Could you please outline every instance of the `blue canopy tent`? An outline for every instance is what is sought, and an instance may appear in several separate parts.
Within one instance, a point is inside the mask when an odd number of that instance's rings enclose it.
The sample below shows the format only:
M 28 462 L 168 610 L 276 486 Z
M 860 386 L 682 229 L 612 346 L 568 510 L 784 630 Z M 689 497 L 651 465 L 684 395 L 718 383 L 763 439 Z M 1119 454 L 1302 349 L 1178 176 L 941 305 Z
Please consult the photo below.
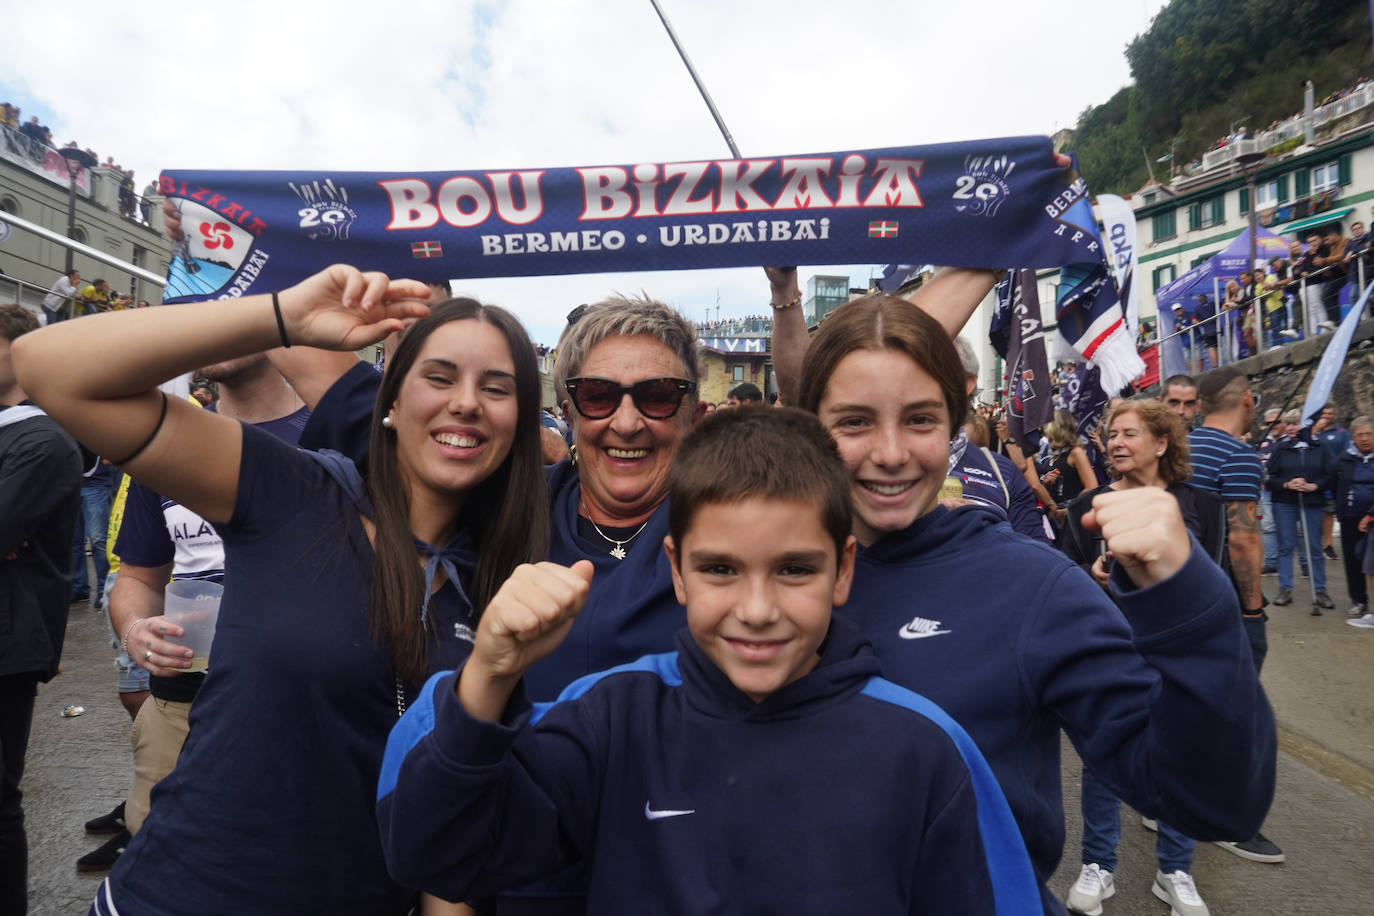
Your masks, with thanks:
M 1215 303 L 1220 301 L 1225 284 L 1246 269 L 1250 256 L 1250 231 L 1247 227 L 1223 249 L 1189 271 L 1155 291 L 1161 344 L 1161 363 L 1162 377 L 1189 373 L 1182 338 L 1172 336 L 1177 329 L 1172 306 L 1176 303 L 1182 304 L 1184 315 L 1192 317 L 1196 307 L 1196 297 L 1200 294 L 1208 296 Z M 1290 240 L 1260 225 L 1256 237 L 1256 255 L 1258 260 L 1265 261 L 1275 256 L 1288 257 Z

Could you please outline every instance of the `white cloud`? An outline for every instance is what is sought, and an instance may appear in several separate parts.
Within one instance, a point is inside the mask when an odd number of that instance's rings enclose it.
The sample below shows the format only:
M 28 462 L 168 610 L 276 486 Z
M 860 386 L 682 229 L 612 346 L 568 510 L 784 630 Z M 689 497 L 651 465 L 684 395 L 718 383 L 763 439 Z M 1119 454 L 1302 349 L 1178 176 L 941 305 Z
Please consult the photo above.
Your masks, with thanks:
M 231 7 L 146 0 L 130 8 L 89 0 L 59 4 L 9 4 L 6 18 L 6 64 L 0 94 L 46 120 L 59 144 L 73 139 L 136 170 L 140 186 L 163 168 L 217 169 L 421 170 L 578 165 L 722 156 L 726 147 L 648 0 L 509 0 L 503 3 L 426 0 L 397 4 L 245 0 Z M 1106 4 L 1092 0 L 990 0 L 974 5 L 873 0 L 769 2 L 760 0 L 660 0 L 745 156 L 813 152 L 1049 132 L 1071 124 L 1083 107 L 1104 101 L 1130 78 L 1122 51 L 1164 2 Z M 537 338 L 551 342 L 569 308 L 615 289 L 645 289 L 699 318 L 719 287 L 724 315 L 761 312 L 767 290 L 758 270 L 466 281 L 459 285 L 515 309 Z

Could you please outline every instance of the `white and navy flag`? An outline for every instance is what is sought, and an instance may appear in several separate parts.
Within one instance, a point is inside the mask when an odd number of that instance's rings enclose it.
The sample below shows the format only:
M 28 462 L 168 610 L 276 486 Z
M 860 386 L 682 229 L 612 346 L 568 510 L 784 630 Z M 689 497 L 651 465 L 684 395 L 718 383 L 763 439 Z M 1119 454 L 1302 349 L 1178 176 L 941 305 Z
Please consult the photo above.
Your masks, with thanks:
M 294 171 L 165 171 L 159 190 L 179 212 L 185 237 L 175 245 L 164 299 L 171 302 L 235 296 L 283 288 L 335 262 L 422 280 L 788 264 L 925 263 L 967 267 L 1054 267 L 1103 259 L 1096 227 L 1068 215 L 1086 206 L 1087 188 L 1078 176 L 1058 166 L 1048 137 L 1020 137 L 922 146 L 769 157 L 582 167 L 410 173 Z
M 1120 196 L 1103 194 L 1097 197 L 1098 212 L 1103 226 L 1108 260 L 1113 269 L 1127 328 L 1131 335 L 1135 335 L 1139 324 L 1139 294 L 1136 279 L 1138 264 L 1137 228 L 1134 212 Z
M 1006 364 L 1005 387 L 1008 399 L 1008 428 L 1015 441 L 1022 441 L 1026 432 L 1042 426 L 1052 420 L 1054 409 L 1039 296 L 1034 270 L 1010 271 L 999 289 L 998 305 L 990 330 L 991 342 Z

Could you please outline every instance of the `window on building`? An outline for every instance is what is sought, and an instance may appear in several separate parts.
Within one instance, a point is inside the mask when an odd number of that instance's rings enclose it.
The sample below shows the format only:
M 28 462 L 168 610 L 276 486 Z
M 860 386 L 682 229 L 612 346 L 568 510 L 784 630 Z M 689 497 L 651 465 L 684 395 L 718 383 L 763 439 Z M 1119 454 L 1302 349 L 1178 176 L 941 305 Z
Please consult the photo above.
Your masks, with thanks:
M 1176 267 L 1170 263 L 1156 268 L 1153 272 L 1153 289 L 1157 290 L 1163 286 L 1173 281 L 1176 276 Z
M 87 242 L 88 235 L 82 226 L 74 226 L 70 237 L 75 241 L 83 244 Z
M 1278 197 L 1278 181 L 1274 181 L 1257 185 L 1255 194 L 1256 210 L 1264 210 L 1277 206 L 1279 202 Z
M 1310 188 L 1312 194 L 1316 195 L 1340 186 L 1340 177 L 1338 163 L 1332 162 L 1312 168 Z
M 1188 208 L 1188 226 L 1190 231 L 1211 228 L 1224 222 L 1224 198 L 1219 196 L 1210 200 L 1192 204 Z
M 1175 211 L 1171 209 L 1154 215 L 1152 220 L 1153 228 L 1153 241 L 1175 238 L 1177 234 L 1175 215 Z
M 6 196 L 0 199 L 0 211 L 7 212 L 22 217 L 22 211 L 18 202 L 14 197 Z
M 744 365 L 736 365 L 732 367 L 732 380 L 735 382 L 742 382 L 744 379 Z

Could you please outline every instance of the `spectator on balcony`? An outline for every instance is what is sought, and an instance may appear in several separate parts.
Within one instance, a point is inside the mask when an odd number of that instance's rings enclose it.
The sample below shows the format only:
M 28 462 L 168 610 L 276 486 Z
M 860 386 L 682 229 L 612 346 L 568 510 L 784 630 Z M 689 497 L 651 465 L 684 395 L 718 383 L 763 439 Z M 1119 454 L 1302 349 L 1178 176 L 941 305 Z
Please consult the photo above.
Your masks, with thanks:
M 81 307 L 79 314 L 88 315 L 107 310 L 111 293 L 110 285 L 103 279 L 97 279 L 92 283 L 80 289 L 80 303 Z
M 38 117 L 35 114 L 28 122 L 24 122 L 19 129 L 21 133 L 33 140 L 40 143 L 45 142 L 45 136 L 50 135 L 48 129 L 39 123 Z
M 1323 276 L 1321 300 L 1326 320 L 1319 323 L 1327 330 L 1333 331 L 1340 320 L 1340 309 L 1339 298 L 1341 290 L 1347 282 L 1344 257 L 1347 240 L 1341 235 L 1338 223 L 1329 224 L 1323 231 L 1322 250 L 1314 262 L 1318 268 L 1327 268 Z
M 0 105 L 0 122 L 12 129 L 18 129 L 19 125 L 19 121 L 20 109 L 10 103 L 6 102 Z
M 159 189 L 155 179 L 147 184 L 139 201 L 139 205 L 143 221 L 146 225 L 151 225 L 151 210 L 152 206 L 151 199 L 158 195 Z
M 1286 313 L 1283 294 L 1283 282 L 1278 276 L 1276 262 L 1283 264 L 1283 269 L 1286 273 L 1286 262 L 1279 258 L 1271 259 L 1270 266 L 1274 273 L 1266 273 L 1263 268 L 1256 268 L 1255 277 L 1255 288 L 1261 300 L 1264 327 L 1268 332 L 1267 336 L 1270 348 L 1280 346 L 1287 326 Z
M 1201 369 L 1215 368 L 1218 364 L 1218 326 L 1217 309 L 1213 300 L 1204 294 L 1198 294 L 1193 316 L 1202 345 L 1210 362 Z M 1231 287 L 1235 286 L 1238 294 L 1239 287 L 1233 282 L 1229 282 L 1227 288 L 1226 304 L 1229 309 L 1232 298 Z M 1199 352 L 1196 356 L 1201 363 L 1203 353 Z
M 69 304 L 79 295 L 80 272 L 74 269 L 67 274 L 58 278 L 51 287 L 49 293 L 44 299 L 42 305 L 47 318 L 47 325 L 63 320 L 67 317 Z
M 1356 221 L 1351 224 L 1351 235 L 1346 245 L 1344 260 L 1347 267 L 1347 278 L 1352 287 L 1351 301 L 1357 301 L 1365 286 L 1374 280 L 1374 250 L 1371 250 L 1371 237 L 1366 231 L 1364 222 Z
M 1300 256 L 1295 257 L 1293 264 L 1293 279 L 1299 282 L 1299 290 L 1301 302 L 1302 326 L 1304 336 L 1311 336 L 1316 333 L 1318 326 L 1324 319 L 1324 313 L 1321 307 L 1321 288 L 1324 275 L 1315 273 L 1320 269 L 1316 263 L 1322 252 L 1321 238 L 1316 232 L 1307 234 L 1305 248 Z
M 134 181 L 133 170 L 122 175 L 119 191 L 119 202 L 121 215 L 130 219 L 134 218 L 136 203 L 136 191 Z

